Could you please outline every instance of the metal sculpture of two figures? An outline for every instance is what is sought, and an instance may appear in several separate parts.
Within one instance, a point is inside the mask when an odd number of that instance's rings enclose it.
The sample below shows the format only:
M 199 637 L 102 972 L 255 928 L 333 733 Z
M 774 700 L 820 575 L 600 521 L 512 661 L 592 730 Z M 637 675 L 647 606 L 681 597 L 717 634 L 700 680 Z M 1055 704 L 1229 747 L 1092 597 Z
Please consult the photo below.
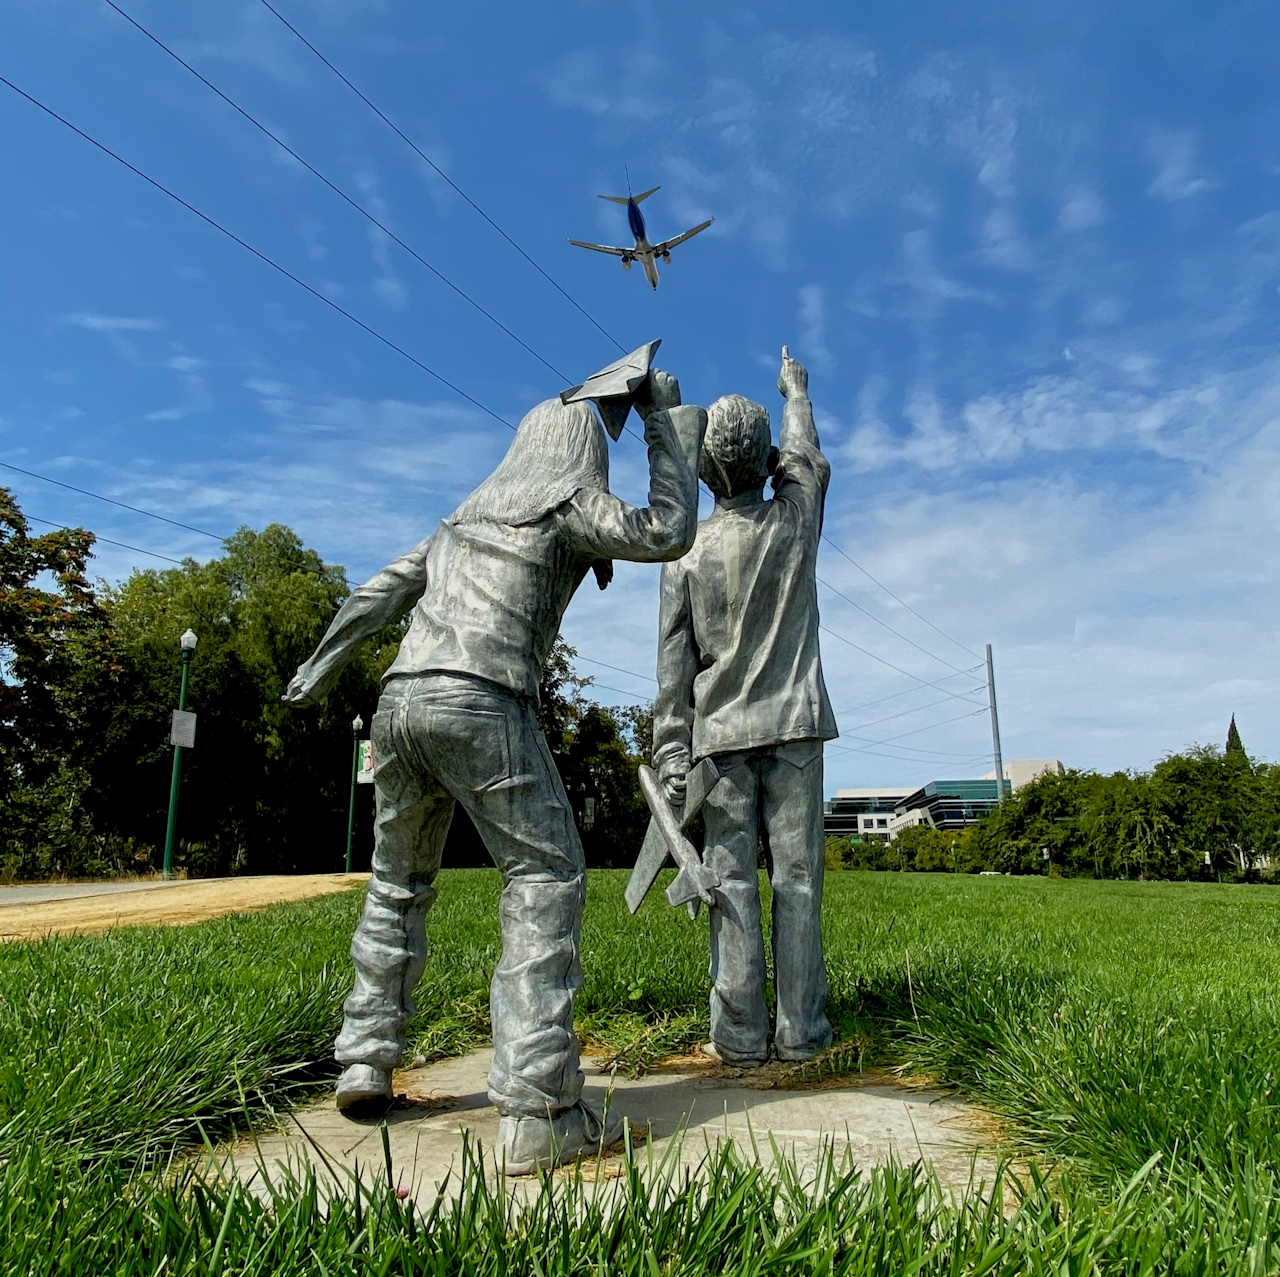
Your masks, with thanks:
M 711 1046 L 724 1062 L 746 1067 L 770 1058 L 805 1059 L 830 1041 L 821 945 L 822 741 L 836 735 L 818 661 L 815 566 L 829 468 L 818 447 L 804 369 L 784 351 L 779 386 L 786 400 L 778 449 L 772 446 L 768 410 L 738 395 L 724 396 L 707 409 L 682 403 L 678 381 L 652 366 L 656 340 L 527 412 L 499 466 L 428 536 L 347 596 L 318 647 L 290 682 L 284 700 L 300 708 L 323 698 L 364 643 L 404 617 L 406 627 L 371 723 L 377 813 L 371 880 L 351 949 L 355 978 L 334 1052 L 343 1069 L 335 1099 L 347 1115 L 385 1112 L 425 963 L 425 928 L 455 804 L 466 810 L 502 875 L 502 951 L 489 996 L 494 1047 L 488 1095 L 499 1113 L 499 1152 L 509 1174 L 554 1164 L 619 1138 L 621 1119 L 585 1101 L 572 1010 L 581 975 L 579 940 L 586 889 L 586 863 L 574 816 L 535 714 L 541 673 L 572 596 L 589 573 L 607 587 L 612 560 L 662 564 L 653 760 L 639 776 L 653 818 L 626 896 L 634 913 L 669 858 L 679 870 L 666 893 L 673 906 L 711 907 Z M 608 437 L 618 439 L 633 408 L 640 418 L 648 454 L 648 506 L 633 508 L 608 490 Z M 758 866 L 762 843 L 771 866 L 776 1030 L 770 1035 Z M 698 523 L 699 477 L 716 498 L 711 516 Z M 688 835 L 699 813 L 707 833 L 701 857 Z

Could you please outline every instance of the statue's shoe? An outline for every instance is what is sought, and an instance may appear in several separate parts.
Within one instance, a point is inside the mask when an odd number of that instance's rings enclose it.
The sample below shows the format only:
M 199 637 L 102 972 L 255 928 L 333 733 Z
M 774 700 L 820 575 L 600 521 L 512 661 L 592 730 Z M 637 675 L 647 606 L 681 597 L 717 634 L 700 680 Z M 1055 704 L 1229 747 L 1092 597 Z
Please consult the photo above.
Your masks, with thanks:
M 791 1048 L 776 1046 L 775 1050 L 778 1060 L 789 1063 L 806 1061 L 815 1058 L 826 1047 L 798 1048 Z
M 762 1067 L 767 1061 L 763 1058 L 726 1058 L 712 1040 L 700 1045 L 699 1052 L 706 1057 L 732 1068 L 747 1070 Z
M 390 1070 L 376 1066 L 356 1063 L 346 1067 L 339 1081 L 336 1094 L 337 1109 L 346 1116 L 355 1119 L 381 1117 L 389 1108 L 393 1099 Z
M 603 1113 L 585 1100 L 579 1100 L 575 1105 L 550 1117 L 517 1116 L 500 1118 L 497 1155 L 507 1176 L 529 1175 L 537 1168 L 547 1168 L 572 1161 L 581 1154 L 592 1155 L 623 1137 L 626 1120 L 619 1114 L 607 1110 Z

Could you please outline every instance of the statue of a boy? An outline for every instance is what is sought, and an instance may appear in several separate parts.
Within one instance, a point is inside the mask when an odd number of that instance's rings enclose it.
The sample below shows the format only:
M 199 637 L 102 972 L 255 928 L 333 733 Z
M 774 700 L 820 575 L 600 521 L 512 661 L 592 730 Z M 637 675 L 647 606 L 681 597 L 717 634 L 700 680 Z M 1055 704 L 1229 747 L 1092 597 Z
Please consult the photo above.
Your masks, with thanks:
M 754 1067 L 767 1061 L 770 1046 L 764 992 L 766 971 L 757 865 L 758 848 L 764 843 L 772 883 L 772 940 L 777 1008 L 773 1048 L 784 1061 L 808 1058 L 831 1043 L 831 1029 L 824 1011 L 827 989 L 820 918 L 824 864 L 822 742 L 838 735 L 821 671 L 815 572 L 830 465 L 819 449 L 805 369 L 784 348 L 778 387 L 786 398 L 779 450 L 772 447 L 767 409 L 735 394 L 711 404 L 699 472 L 716 499 L 714 510 L 699 526 L 691 553 L 663 566 L 653 764 L 673 804 L 682 801 L 686 772 L 701 759 L 711 756 L 721 777 L 702 807 L 705 829 L 704 862 L 720 881 L 711 915 L 711 1054 L 738 1067 Z M 763 487 L 771 474 L 775 495 L 766 501 Z
M 540 674 L 568 603 L 590 569 L 603 589 L 612 573 L 611 560 L 664 561 L 685 553 L 694 540 L 697 516 L 697 449 L 706 418 L 703 409 L 680 405 L 675 379 L 654 371 L 641 407 L 650 465 L 649 506 L 636 510 L 609 493 L 605 432 L 589 403 L 548 400 L 525 415 L 501 464 L 430 537 L 353 592 L 338 612 L 319 647 L 291 682 L 286 699 L 297 705 L 322 697 L 362 641 L 412 609 L 412 618 L 372 721 L 376 815 L 372 872 L 363 915 L 351 946 L 356 978 L 334 1054 L 344 1068 L 337 1090 L 338 1108 L 353 1115 L 386 1109 L 425 959 L 424 924 L 456 802 L 467 811 L 504 878 L 500 909 L 503 950 L 491 984 L 491 1013 L 495 1055 L 488 1082 L 508 1174 L 524 1173 L 620 1136 L 621 1119 L 610 1121 L 580 1098 L 583 1082 L 573 1024 L 574 996 L 580 985 L 579 934 L 585 895 L 584 857 L 569 801 L 535 716 Z

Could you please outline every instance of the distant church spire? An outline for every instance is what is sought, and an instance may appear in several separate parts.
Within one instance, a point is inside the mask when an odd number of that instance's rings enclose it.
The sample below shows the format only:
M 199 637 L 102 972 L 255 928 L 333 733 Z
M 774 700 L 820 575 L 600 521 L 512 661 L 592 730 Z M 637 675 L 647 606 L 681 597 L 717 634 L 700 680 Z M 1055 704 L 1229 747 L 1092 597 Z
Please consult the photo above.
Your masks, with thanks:
M 1236 724 L 1233 713 L 1230 723 L 1226 743 L 1226 753 L 1229 757 L 1234 753 L 1247 757 Z

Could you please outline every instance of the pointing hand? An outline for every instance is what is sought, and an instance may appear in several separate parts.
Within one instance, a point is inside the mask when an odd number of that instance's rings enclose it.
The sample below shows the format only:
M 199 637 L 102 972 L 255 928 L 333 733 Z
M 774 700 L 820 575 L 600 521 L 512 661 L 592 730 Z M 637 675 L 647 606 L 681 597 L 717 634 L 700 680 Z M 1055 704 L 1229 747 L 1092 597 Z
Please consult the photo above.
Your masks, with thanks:
M 808 371 L 803 365 L 790 357 L 789 349 L 785 344 L 782 348 L 782 361 L 778 384 L 779 390 L 785 398 L 807 397 L 808 389 Z

